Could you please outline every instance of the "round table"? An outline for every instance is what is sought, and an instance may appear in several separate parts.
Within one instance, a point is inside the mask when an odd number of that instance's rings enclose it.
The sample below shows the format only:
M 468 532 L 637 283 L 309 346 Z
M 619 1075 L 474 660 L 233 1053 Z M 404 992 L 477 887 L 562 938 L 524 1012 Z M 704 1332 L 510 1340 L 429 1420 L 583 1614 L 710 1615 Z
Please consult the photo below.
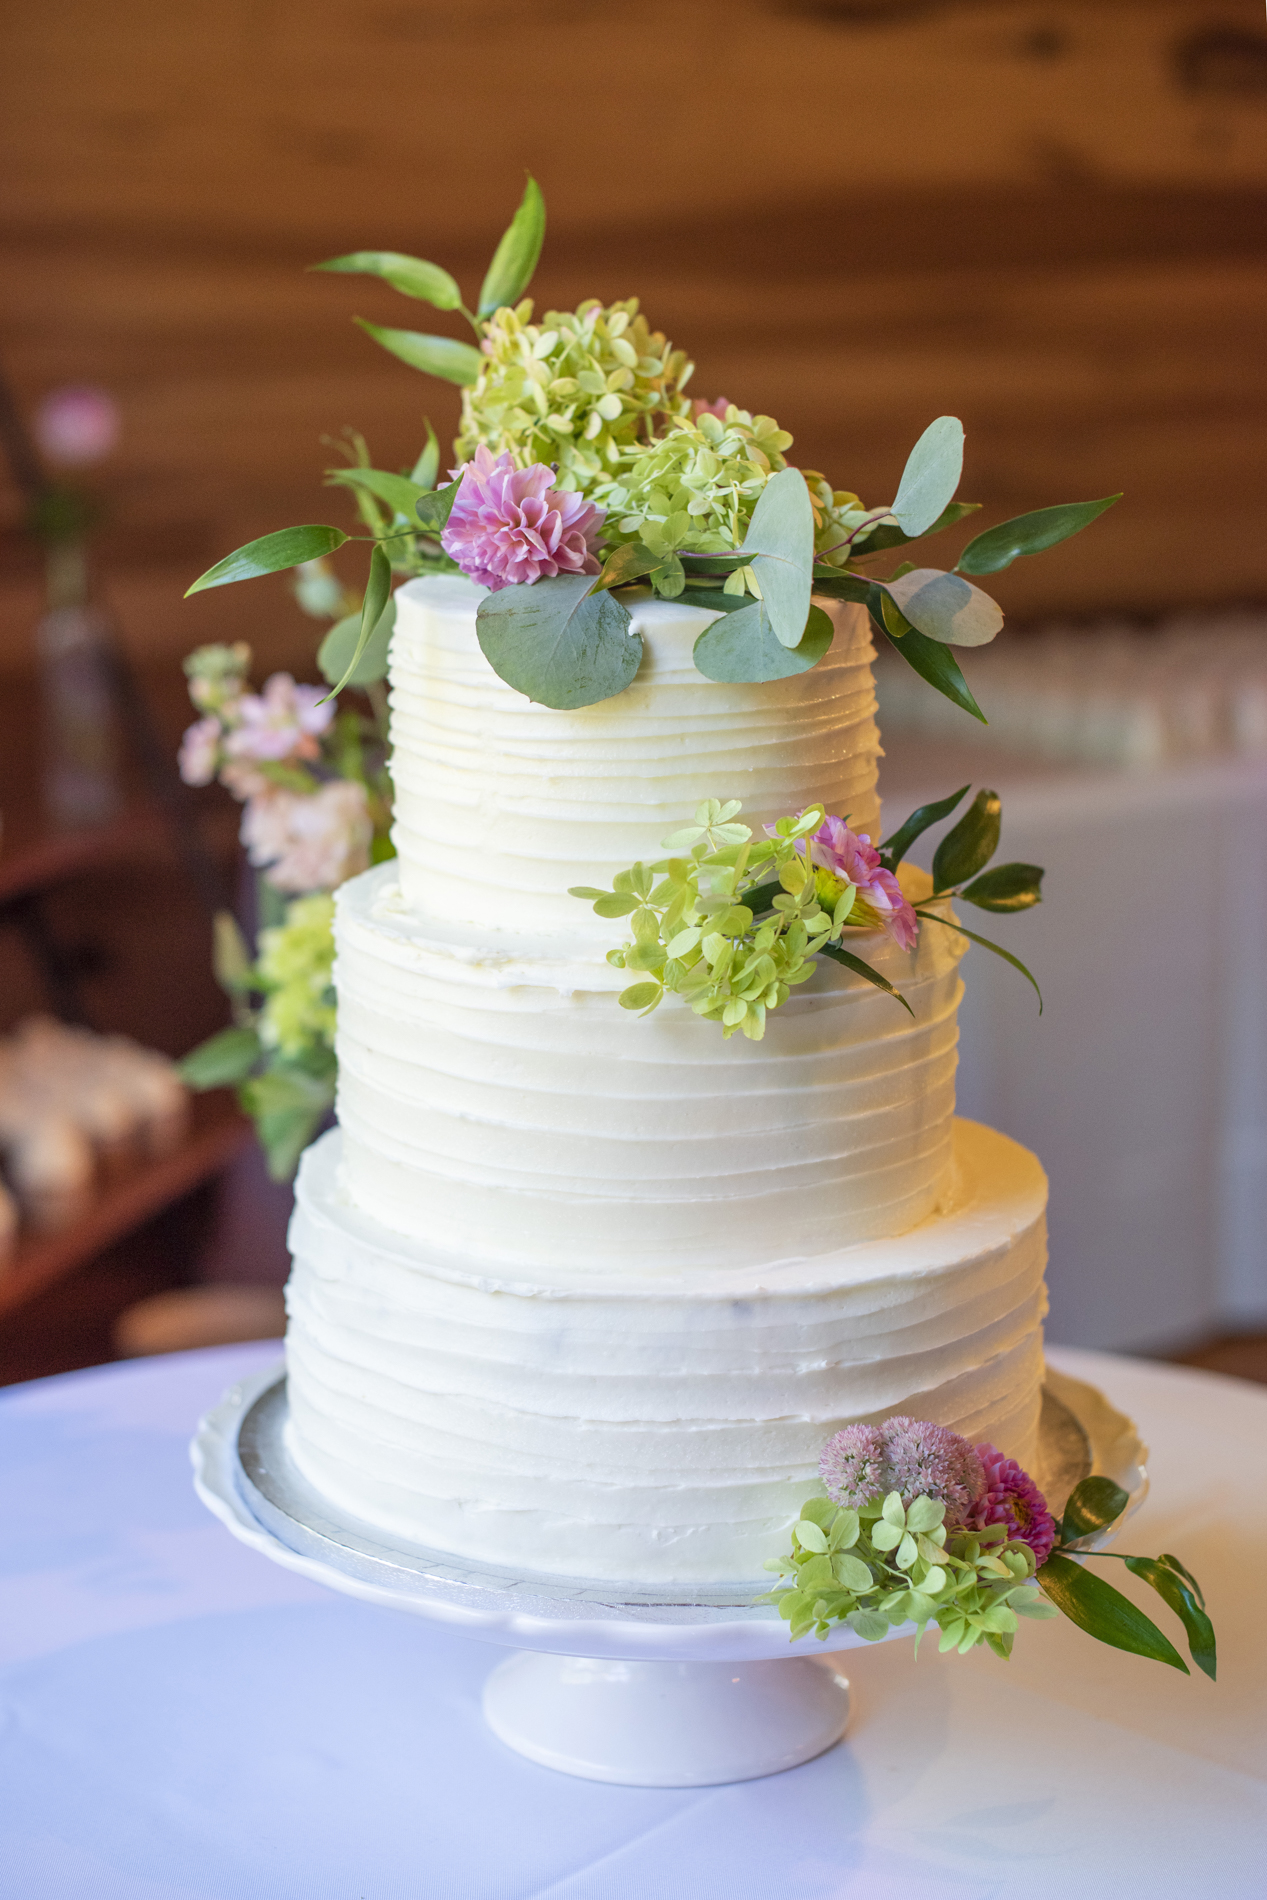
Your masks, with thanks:
M 964 1659 L 896 1643 L 848 1656 L 856 1710 L 846 1740 L 813 1762 L 768 1779 L 702 1790 L 634 1789 L 576 1780 L 531 1763 L 493 1740 L 480 1719 L 480 1688 L 502 1653 L 428 1623 L 332 1594 L 237 1545 L 194 1498 L 186 1452 L 193 1423 L 232 1381 L 277 1357 L 269 1343 L 115 1365 L 0 1392 L 0 1889 L 37 1900 L 681 1900 L 1032 1900 L 1045 1895 L 1258 1900 L 1267 1809 L 1267 1648 L 1262 1607 L 1267 1486 L 1267 1391 L 1205 1374 L 1086 1353 L 1052 1352 L 1055 1364 L 1104 1388 L 1151 1444 L 1152 1492 L 1125 1541 L 1138 1552 L 1175 1551 L 1204 1582 L 1221 1647 L 1218 1686 L 1103 1647 L 1061 1622 L 1023 1625 L 1011 1664 L 981 1652 Z

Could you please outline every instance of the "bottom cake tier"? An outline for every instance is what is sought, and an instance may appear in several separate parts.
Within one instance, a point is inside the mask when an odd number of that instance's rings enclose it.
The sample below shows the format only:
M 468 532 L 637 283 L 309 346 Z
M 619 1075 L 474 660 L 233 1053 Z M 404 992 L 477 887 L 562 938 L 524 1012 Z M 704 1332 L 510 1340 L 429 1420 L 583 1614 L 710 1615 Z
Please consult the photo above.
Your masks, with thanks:
M 296 1188 L 287 1342 L 291 1453 L 305 1476 L 342 1510 L 409 1542 L 498 1565 L 605 1580 L 716 1583 L 760 1578 L 764 1561 L 785 1549 L 789 1526 L 815 1488 L 822 1442 L 845 1424 L 909 1412 L 995 1444 L 1028 1466 L 1035 1454 L 1042 1374 L 1046 1180 L 1035 1157 L 986 1127 L 957 1121 L 952 1189 L 940 1210 L 904 1235 L 753 1269 L 678 1267 L 609 1274 L 598 1259 L 588 1269 L 490 1270 L 390 1231 L 347 1202 L 340 1189 L 337 1129 L 306 1153 Z

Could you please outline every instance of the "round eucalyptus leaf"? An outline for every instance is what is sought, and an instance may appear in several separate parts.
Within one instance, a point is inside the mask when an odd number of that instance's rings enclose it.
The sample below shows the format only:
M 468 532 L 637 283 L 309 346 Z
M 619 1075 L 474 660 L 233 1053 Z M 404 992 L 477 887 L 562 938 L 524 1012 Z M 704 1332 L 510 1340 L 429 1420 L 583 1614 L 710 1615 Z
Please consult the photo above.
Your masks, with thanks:
M 911 626 L 931 639 L 957 646 L 975 646 L 991 642 L 1003 625 L 1003 613 L 994 600 L 960 575 L 933 569 L 914 569 L 899 577 L 878 584 Z
M 476 631 L 481 648 L 497 675 L 531 700 L 559 710 L 573 710 L 614 697 L 632 683 L 642 659 L 642 637 L 631 629 L 629 610 L 608 591 L 593 592 L 592 576 L 562 575 L 488 594 L 479 604 Z
M 694 661 L 698 670 L 708 678 L 728 683 L 754 683 L 790 677 L 810 669 L 822 659 L 832 644 L 835 629 L 829 616 L 818 606 L 808 608 L 802 639 L 796 647 L 787 647 L 776 637 L 763 601 L 754 601 L 735 612 L 722 615 L 699 636 L 694 645 Z

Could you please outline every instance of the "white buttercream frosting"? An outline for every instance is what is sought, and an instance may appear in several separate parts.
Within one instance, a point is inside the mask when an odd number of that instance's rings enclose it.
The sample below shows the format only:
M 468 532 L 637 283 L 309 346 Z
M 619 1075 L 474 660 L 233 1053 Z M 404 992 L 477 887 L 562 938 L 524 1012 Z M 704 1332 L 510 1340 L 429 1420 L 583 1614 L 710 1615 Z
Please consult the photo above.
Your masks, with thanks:
M 819 1448 L 843 1424 L 907 1412 L 996 1443 L 1028 1464 L 1035 1450 L 1041 1367 L 1045 1181 L 1036 1160 L 1016 1144 L 974 1124 L 956 1123 L 954 1190 L 942 1209 L 904 1235 L 774 1266 L 589 1262 L 507 1271 L 393 1233 L 349 1202 L 340 1185 L 337 1132 L 304 1157 L 293 1224 L 288 1359 L 292 1452 L 304 1473 L 339 1506 L 398 1538 L 496 1564 L 605 1579 L 715 1582 L 759 1577 L 763 1561 L 784 1549 L 789 1525 L 815 1486 Z
M 764 1040 L 730 1039 L 672 995 L 648 1018 L 631 1017 L 615 1000 L 629 977 L 583 946 L 564 957 L 507 945 L 493 951 L 436 937 L 410 913 L 390 863 L 344 886 L 337 901 L 339 1106 L 348 1194 L 387 1226 L 492 1261 L 600 1263 L 604 1272 L 649 1259 L 677 1264 L 754 1263 L 814 1253 L 912 1227 L 932 1210 L 946 1183 L 953 1111 L 961 937 L 933 926 L 910 953 L 869 932 L 858 946 L 906 995 L 914 1017 L 865 980 L 830 963 L 769 1017 Z
M 632 626 L 643 638 L 643 659 L 634 683 L 617 697 L 569 713 L 534 704 L 495 675 L 478 646 L 475 610 L 485 591 L 459 578 L 431 577 L 399 589 L 390 663 L 396 846 L 405 901 L 429 922 L 487 929 L 512 900 L 515 930 L 564 933 L 597 939 L 605 927 L 566 892 L 573 884 L 609 888 L 612 874 L 638 860 L 660 857 L 664 834 L 681 827 L 704 798 L 740 798 L 746 822 L 756 826 L 818 801 L 874 838 L 880 815 L 875 789 L 878 742 L 867 618 L 859 607 L 831 607 L 838 631 L 827 657 L 807 673 L 767 684 L 723 684 L 705 679 L 692 665 L 693 644 L 717 614 L 650 599 L 633 610 Z
M 1032 1459 L 1041 1382 L 1045 1182 L 1034 1158 L 996 1134 L 953 1120 L 961 936 L 932 924 L 911 953 L 870 932 L 855 947 L 900 989 L 914 1013 L 829 961 L 768 1018 L 764 1041 L 730 1040 L 671 995 L 646 1019 L 617 1006 L 628 977 L 603 958 L 625 930 L 566 893 L 655 858 L 702 798 L 740 798 L 752 826 L 819 801 L 874 838 L 879 830 L 870 642 L 861 613 L 837 609 L 834 646 L 821 665 L 790 681 L 727 687 L 697 675 L 690 649 L 713 615 L 658 601 L 635 610 L 645 654 L 635 684 L 617 699 L 570 714 L 533 705 L 494 676 L 477 645 L 477 588 L 433 578 L 400 590 L 391 669 L 398 859 L 342 887 L 336 910 L 340 1131 L 308 1151 L 298 1185 L 288 1339 L 292 1453 L 336 1505 L 400 1538 L 498 1564 L 635 1582 L 747 1580 L 777 1551 L 813 1482 L 821 1442 L 844 1423 L 910 1411 Z M 911 896 L 928 894 L 924 874 L 903 868 Z

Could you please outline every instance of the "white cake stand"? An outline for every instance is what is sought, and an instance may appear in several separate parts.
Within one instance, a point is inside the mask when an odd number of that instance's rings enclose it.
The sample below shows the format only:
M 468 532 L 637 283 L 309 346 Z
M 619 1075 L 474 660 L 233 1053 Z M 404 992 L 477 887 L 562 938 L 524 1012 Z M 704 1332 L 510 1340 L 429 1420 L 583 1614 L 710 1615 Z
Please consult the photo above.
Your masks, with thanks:
M 390 1540 L 370 1526 L 339 1514 L 300 1474 L 286 1450 L 286 1377 L 279 1367 L 237 1384 L 201 1422 L 191 1448 L 198 1495 L 236 1537 L 272 1560 L 346 1594 L 419 1615 L 517 1652 L 493 1669 L 484 1688 L 483 1709 L 490 1728 L 504 1743 L 541 1764 L 589 1779 L 640 1786 L 702 1786 L 745 1780 L 788 1769 L 824 1751 L 842 1736 L 849 1717 L 849 1687 L 834 1658 L 862 1641 L 847 1627 L 794 1643 L 773 1606 L 753 1604 L 774 1578 L 731 1585 L 642 1587 L 505 1571 Z M 1048 1369 L 1039 1478 L 1055 1509 L 1088 1471 L 1104 1472 L 1128 1490 L 1133 1511 L 1146 1493 L 1144 1451 L 1135 1428 L 1094 1389 Z

